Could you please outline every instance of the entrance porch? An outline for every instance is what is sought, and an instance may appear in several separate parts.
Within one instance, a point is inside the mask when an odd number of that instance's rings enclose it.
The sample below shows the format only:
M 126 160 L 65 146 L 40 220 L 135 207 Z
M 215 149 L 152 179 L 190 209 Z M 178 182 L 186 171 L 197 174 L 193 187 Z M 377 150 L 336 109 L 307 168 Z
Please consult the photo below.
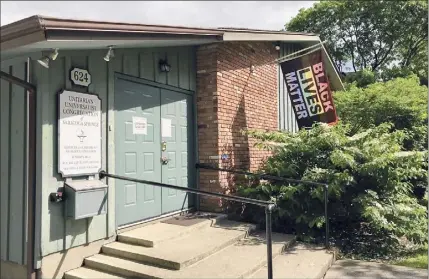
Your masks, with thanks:
M 253 225 L 228 220 L 225 215 L 217 214 L 198 213 L 173 217 L 124 232 L 119 232 L 117 241 L 103 246 L 100 253 L 86 258 L 82 267 L 66 272 L 65 279 L 105 278 L 267 278 L 267 268 L 265 232 Z M 296 242 L 294 236 L 274 233 L 272 239 L 274 278 L 322 278 L 333 262 L 334 255 L 321 247 L 301 244 Z

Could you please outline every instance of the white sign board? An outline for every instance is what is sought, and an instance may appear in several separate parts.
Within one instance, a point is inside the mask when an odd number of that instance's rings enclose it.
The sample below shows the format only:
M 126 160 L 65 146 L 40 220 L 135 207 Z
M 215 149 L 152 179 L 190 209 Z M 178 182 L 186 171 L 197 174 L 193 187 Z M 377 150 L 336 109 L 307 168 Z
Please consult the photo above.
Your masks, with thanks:
M 133 134 L 138 134 L 147 135 L 147 119 L 142 117 L 132 117 L 133 125 Z
M 90 85 L 91 81 L 91 76 L 87 70 L 78 68 L 73 68 L 70 73 L 70 78 L 72 82 L 76 85 L 84 86 L 86 87 Z
M 172 136 L 171 129 L 172 129 L 171 124 L 171 119 L 163 118 L 161 119 L 161 123 L 162 137 L 170 137 Z
M 101 101 L 97 95 L 87 94 L 65 90 L 59 94 L 58 113 L 58 171 L 64 177 L 82 175 L 86 175 L 98 173 L 101 168 Z

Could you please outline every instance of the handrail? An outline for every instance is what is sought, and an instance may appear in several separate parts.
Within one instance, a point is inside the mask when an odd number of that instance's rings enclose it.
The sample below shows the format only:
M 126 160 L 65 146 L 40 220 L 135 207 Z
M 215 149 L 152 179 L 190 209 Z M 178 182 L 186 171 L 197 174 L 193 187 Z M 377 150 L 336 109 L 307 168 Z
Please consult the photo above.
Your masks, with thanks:
M 318 186 L 323 186 L 324 190 L 324 194 L 325 228 L 325 248 L 328 249 L 329 247 L 329 231 L 328 208 L 328 191 L 329 185 L 325 183 L 293 179 L 276 176 L 269 175 L 265 174 L 259 174 L 248 172 L 243 170 L 239 170 L 230 168 L 220 168 L 216 166 L 210 165 L 212 164 L 197 163 L 196 168 L 226 172 L 239 174 L 253 176 L 258 177 L 262 179 L 268 179 L 272 180 L 290 182 L 288 183 L 304 184 Z
M 293 183 L 298 183 L 317 186 L 328 186 L 328 184 L 319 182 L 310 181 L 293 179 L 276 176 L 269 175 L 265 174 L 260 174 L 249 172 L 242 170 L 238 170 L 230 168 L 231 169 L 225 168 L 221 168 L 211 165 L 212 164 L 196 163 L 196 168 L 220 171 L 246 175 L 258 177 L 262 179 L 267 179 L 279 181 L 283 181 Z
M 102 170 L 99 174 L 100 178 L 109 177 L 128 181 L 147 184 L 167 188 L 183 191 L 191 193 L 214 197 L 223 198 L 227 200 L 231 200 L 245 203 L 257 205 L 263 207 L 267 207 L 271 206 L 274 207 L 274 203 L 269 201 L 258 200 L 254 199 L 237 196 L 228 195 L 219 193 L 210 192 L 198 189 L 184 187 L 157 182 L 138 179 L 117 175 L 110 174 Z
M 162 183 L 140 179 L 137 179 L 123 176 L 110 174 L 102 170 L 99 173 L 99 178 L 102 179 L 105 177 L 108 177 L 128 181 L 147 184 L 151 185 L 183 191 L 200 195 L 216 197 L 246 203 L 252 204 L 260 206 L 265 207 L 266 215 L 266 231 L 267 253 L 267 259 L 268 279 L 273 279 L 272 256 L 272 230 L 271 219 L 272 211 L 275 206 L 273 202 L 253 199 L 210 192 L 202 190 L 184 187 Z

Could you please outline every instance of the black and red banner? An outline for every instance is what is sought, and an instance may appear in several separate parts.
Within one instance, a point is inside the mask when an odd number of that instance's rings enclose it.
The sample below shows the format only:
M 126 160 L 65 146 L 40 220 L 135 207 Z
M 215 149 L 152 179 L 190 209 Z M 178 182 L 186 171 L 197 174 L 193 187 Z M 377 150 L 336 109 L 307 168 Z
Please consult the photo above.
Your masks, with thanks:
M 287 89 L 299 128 L 310 128 L 314 123 L 319 122 L 327 123 L 331 125 L 335 124 L 338 120 L 334 104 L 332 99 L 332 95 L 325 69 L 322 54 L 322 48 L 289 60 L 280 63 Z

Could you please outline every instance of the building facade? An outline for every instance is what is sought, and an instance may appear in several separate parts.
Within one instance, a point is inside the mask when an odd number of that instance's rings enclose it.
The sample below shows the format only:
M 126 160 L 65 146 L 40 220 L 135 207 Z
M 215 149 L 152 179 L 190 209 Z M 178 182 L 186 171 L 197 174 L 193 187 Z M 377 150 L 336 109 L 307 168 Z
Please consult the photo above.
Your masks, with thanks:
M 109 173 L 186 187 L 193 187 L 214 192 L 228 193 L 235 184 L 234 177 L 212 171 L 198 171 L 194 166 L 198 162 L 245 169 L 256 170 L 268 153 L 254 148 L 254 141 L 242 133 L 242 129 L 283 130 L 296 131 L 297 127 L 284 84 L 276 59 L 320 42 L 316 35 L 244 29 L 208 29 L 67 20 L 35 16 L 2 27 L 1 104 L 1 278 L 61 278 L 64 272 L 80 266 L 85 257 L 97 253 L 103 244 L 114 240 L 119 229 L 190 209 L 217 211 L 222 207 L 216 199 L 200 199 L 182 192 L 165 189 L 146 184 L 130 183 L 109 178 L 101 180 L 107 187 L 102 210 L 94 216 L 79 219 L 71 218 L 68 195 L 58 198 L 66 186 L 75 183 L 91 183 L 100 179 L 98 174 L 65 177 L 59 170 L 59 95 L 65 91 L 96 95 L 101 105 L 101 169 Z M 74 68 L 87 70 L 91 81 L 87 86 L 76 85 L 70 74 Z M 333 87 L 341 88 L 341 82 L 327 54 L 325 62 Z M 29 91 L 22 84 L 35 87 L 34 100 L 29 97 Z M 144 130 L 136 131 L 134 122 L 144 120 Z M 104 59 L 109 46 L 113 46 L 114 55 Z M 48 57 L 48 68 L 37 61 L 42 57 Z M 57 52 L 56 57 L 51 56 L 53 49 Z

